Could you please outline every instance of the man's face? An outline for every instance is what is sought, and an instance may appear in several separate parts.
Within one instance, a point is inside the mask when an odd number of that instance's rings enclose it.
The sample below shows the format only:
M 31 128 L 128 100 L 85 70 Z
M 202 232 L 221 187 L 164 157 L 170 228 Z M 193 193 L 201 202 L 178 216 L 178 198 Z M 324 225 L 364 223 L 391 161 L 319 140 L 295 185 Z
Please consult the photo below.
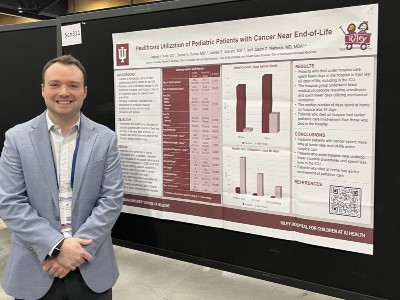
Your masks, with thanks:
M 87 88 L 84 84 L 84 77 L 83 73 L 76 65 L 72 64 L 67 65 L 59 63 L 55 63 L 46 70 L 44 77 L 44 81 L 42 84 L 42 95 L 49 112 L 49 115 L 53 122 L 60 121 L 72 121 L 77 120 L 79 113 L 87 94 Z

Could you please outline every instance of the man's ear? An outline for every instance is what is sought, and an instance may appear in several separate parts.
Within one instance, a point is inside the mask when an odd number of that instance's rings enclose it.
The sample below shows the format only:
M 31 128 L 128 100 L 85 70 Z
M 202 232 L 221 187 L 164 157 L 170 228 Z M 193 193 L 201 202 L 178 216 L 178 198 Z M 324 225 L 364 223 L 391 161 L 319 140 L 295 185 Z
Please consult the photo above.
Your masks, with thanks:
M 84 95 L 85 93 L 84 101 L 86 98 L 88 89 L 86 85 L 84 88 Z

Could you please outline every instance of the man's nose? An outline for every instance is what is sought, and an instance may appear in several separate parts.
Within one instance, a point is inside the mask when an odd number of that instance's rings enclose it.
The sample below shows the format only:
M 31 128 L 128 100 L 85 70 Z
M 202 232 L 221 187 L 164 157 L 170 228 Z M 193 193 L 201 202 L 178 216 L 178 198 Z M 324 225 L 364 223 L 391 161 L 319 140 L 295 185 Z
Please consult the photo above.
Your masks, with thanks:
M 59 94 L 63 96 L 68 96 L 69 94 L 68 87 L 65 85 L 61 85 L 60 87 Z

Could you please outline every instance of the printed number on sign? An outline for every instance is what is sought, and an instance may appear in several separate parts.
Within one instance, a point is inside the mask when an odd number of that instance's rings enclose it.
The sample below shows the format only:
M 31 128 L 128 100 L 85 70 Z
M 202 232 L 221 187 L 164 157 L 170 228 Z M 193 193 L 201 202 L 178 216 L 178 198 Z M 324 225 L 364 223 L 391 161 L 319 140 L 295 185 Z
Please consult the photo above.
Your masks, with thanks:
M 65 37 L 67 38 L 75 36 L 79 36 L 80 34 L 80 32 L 78 31 L 72 31 L 70 32 L 65 32 Z

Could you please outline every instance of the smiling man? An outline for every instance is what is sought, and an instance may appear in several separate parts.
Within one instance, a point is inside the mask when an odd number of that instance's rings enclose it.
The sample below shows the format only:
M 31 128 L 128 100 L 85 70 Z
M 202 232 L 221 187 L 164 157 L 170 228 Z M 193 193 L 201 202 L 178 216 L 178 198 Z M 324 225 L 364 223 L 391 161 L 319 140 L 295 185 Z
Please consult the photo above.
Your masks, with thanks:
M 87 94 L 86 77 L 86 73 L 82 65 L 78 61 L 76 64 L 72 63 L 65 64 L 61 59 L 59 63 L 56 59 L 56 62 L 52 61 L 48 62 L 43 69 L 42 78 L 42 95 L 46 104 L 49 118 L 55 123 L 61 127 L 63 134 L 78 120 L 80 111 Z
M 106 127 L 92 121 L 83 115 L 80 110 L 87 95 L 86 72 L 81 63 L 69 54 L 52 59 L 44 66 L 42 76 L 42 93 L 47 109 L 44 113 L 25 123 L 17 125 L 6 132 L 4 145 L 0 160 L 0 215 L 12 232 L 9 256 L 3 277 L 3 287 L 6 292 L 17 299 L 112 299 L 112 287 L 115 283 L 119 274 L 111 239 L 111 230 L 122 209 L 123 181 L 115 133 Z

